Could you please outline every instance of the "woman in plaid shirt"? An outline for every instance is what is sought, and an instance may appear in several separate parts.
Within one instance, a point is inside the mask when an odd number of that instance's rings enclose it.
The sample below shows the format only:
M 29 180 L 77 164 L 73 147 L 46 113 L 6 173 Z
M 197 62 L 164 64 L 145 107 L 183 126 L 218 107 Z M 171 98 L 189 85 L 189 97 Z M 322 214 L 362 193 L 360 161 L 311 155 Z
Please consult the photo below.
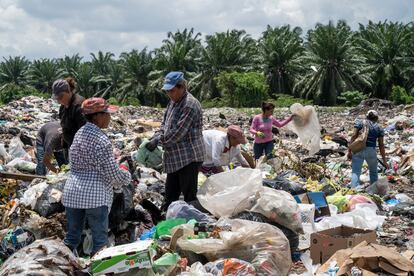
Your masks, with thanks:
M 103 98 L 92 98 L 85 100 L 82 104 L 82 110 L 85 115 L 87 122 L 76 134 L 69 152 L 70 156 L 71 168 L 70 174 L 65 186 L 63 196 L 63 204 L 66 210 L 66 215 L 68 223 L 68 230 L 64 243 L 75 252 L 81 240 L 81 234 L 86 220 L 91 229 L 93 242 L 92 255 L 108 244 L 108 214 L 112 204 L 113 196 L 113 189 L 128 183 L 132 180 L 127 168 L 118 166 L 117 162 L 114 157 L 111 143 L 109 139 L 101 129 L 107 128 L 111 118 L 110 113 L 116 112 L 119 107 L 113 106 L 109 106 Z

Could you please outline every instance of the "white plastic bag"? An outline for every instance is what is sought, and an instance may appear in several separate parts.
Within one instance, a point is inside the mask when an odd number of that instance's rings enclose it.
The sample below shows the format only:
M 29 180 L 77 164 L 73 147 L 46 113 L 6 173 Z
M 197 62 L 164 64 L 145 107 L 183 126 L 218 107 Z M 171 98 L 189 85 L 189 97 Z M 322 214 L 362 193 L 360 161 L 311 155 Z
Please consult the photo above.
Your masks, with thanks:
M 221 231 L 219 239 L 187 239 L 187 234 L 177 240 L 179 248 L 204 255 L 210 262 L 221 258 L 237 258 L 251 263 L 255 268 L 258 275 L 287 275 L 291 266 L 291 261 L 289 241 L 280 229 L 269 224 L 243 220 L 241 219 L 220 219 L 218 224 L 231 225 L 231 231 Z M 187 225 L 180 225 L 173 230 L 183 228 L 185 233 Z
M 320 147 L 320 129 L 321 129 L 315 108 L 312 106 L 304 106 L 299 103 L 294 103 L 290 108 L 291 113 L 295 116 L 293 121 L 286 126 L 290 130 L 297 134 L 302 144 L 309 150 L 309 154 L 312 155 L 319 151 Z
M 316 230 L 319 231 L 341 226 L 341 225 L 363 229 L 367 229 L 374 230 L 382 226 L 385 220 L 386 216 L 380 216 L 376 214 L 377 208 L 371 204 L 356 204 L 354 211 L 348 212 L 334 216 L 328 217 L 323 218 L 320 222 L 316 223 Z
M 217 217 L 230 216 L 235 215 L 241 212 L 249 209 L 253 206 L 255 194 L 263 189 L 261 171 L 257 169 L 238 168 L 233 170 L 228 171 L 210 176 L 198 191 L 197 196 L 202 206 L 212 214 Z
M 36 169 L 36 164 L 23 158 L 16 158 L 14 159 L 5 165 L 11 167 L 12 167 L 20 171 L 26 171 L 24 172 L 34 173 Z
M 277 223 L 288 228 L 298 234 L 303 233 L 301 218 L 299 207 L 292 195 L 284 191 L 272 189 L 273 188 L 264 187 L 263 190 L 258 193 L 258 198 L 255 205 L 249 211 L 259 213 L 265 216 L 272 221 Z
M 40 183 L 30 187 L 25 191 L 22 200 L 21 198 L 21 203 L 25 205 L 26 207 L 30 206 L 32 210 L 34 209 L 37 201 L 40 197 L 45 189 L 49 186 L 48 185 L 46 182 L 42 182 Z
M 12 157 L 13 158 L 20 158 L 27 161 L 31 161 L 31 158 L 29 154 L 24 150 L 24 146 L 22 142 L 19 137 L 15 137 L 13 138 L 12 138 L 9 144 L 9 153 Z

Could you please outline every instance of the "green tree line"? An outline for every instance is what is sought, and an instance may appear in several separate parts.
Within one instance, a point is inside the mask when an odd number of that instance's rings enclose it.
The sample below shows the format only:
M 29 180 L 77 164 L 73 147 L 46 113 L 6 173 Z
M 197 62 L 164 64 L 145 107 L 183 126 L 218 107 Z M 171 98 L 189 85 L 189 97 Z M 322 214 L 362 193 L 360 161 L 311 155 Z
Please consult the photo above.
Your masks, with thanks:
M 360 24 L 358 30 L 352 30 L 346 22 L 342 20 L 325 24 L 317 24 L 305 34 L 300 27 L 282 26 L 268 26 L 257 40 L 253 38 L 243 30 L 231 30 L 204 36 L 191 28 L 168 33 L 161 46 L 153 50 L 144 49 L 125 52 L 116 57 L 112 52 L 91 53 L 88 60 L 78 54 L 61 58 L 29 60 L 22 56 L 4 57 L 0 64 L 0 100 L 7 101 L 21 94 L 51 93 L 51 87 L 54 80 L 71 76 L 77 81 L 77 91 L 85 97 L 98 96 L 111 98 L 119 103 L 139 103 L 145 105 L 165 105 L 168 100 L 166 96 L 160 89 L 165 75 L 170 71 L 183 71 L 188 81 L 191 92 L 201 101 L 223 102 L 229 105 L 240 106 L 254 105 L 263 99 L 271 98 L 276 99 L 277 95 L 284 94 L 313 101 L 317 105 L 335 106 L 347 95 L 354 95 L 359 90 L 358 96 L 391 99 L 393 87 L 399 87 L 410 98 L 414 92 L 414 23 L 388 22 L 370 22 L 365 25 Z

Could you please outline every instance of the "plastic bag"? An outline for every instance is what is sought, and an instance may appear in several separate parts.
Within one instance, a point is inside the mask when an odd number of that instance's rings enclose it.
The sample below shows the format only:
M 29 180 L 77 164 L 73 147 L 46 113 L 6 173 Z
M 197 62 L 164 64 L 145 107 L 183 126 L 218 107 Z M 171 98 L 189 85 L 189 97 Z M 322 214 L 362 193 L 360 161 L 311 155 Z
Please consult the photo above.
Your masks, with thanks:
M 10 276 L 19 275 L 73 275 L 75 270 L 81 269 L 78 260 L 66 245 L 61 240 L 53 238 L 46 238 L 48 239 L 37 240 L 17 252 L 13 255 L 1 266 L 0 273 L 1 276 L 6 275 Z
M 336 194 L 329 196 L 326 198 L 328 203 L 331 204 L 335 205 L 338 209 L 339 212 L 346 212 L 348 209 L 348 202 L 349 204 L 347 197 L 342 195 L 341 193 L 336 193 Z
M 236 276 L 249 275 L 255 275 L 255 269 L 252 264 L 249 263 L 245 261 L 234 258 L 229 258 L 231 259 L 221 259 L 214 262 L 210 262 L 208 263 L 204 266 L 207 272 L 209 272 L 213 274 L 214 275 L 232 275 Z
M 315 205 L 313 204 L 298 204 L 301 216 L 302 225 L 304 233 L 304 234 L 300 235 L 299 240 L 299 250 L 306 249 L 310 247 L 311 240 L 310 237 L 313 232 L 315 232 L 315 225 L 314 221 L 315 213 Z
M 185 224 L 186 222 L 186 220 L 182 218 L 177 218 L 179 219 L 171 219 L 163 221 L 157 224 L 156 227 L 155 238 L 157 239 L 160 237 L 168 235 L 171 235 L 171 229 L 178 225 Z
M 414 200 L 412 198 L 405 194 L 398 194 L 396 195 L 395 196 L 395 197 L 399 202 L 404 203 L 414 204 Z
M 385 220 L 386 216 L 380 216 L 376 214 L 377 209 L 375 205 L 369 204 L 356 204 L 354 211 L 344 213 L 329 217 L 325 217 L 319 222 L 315 224 L 317 231 L 320 231 L 341 226 L 341 225 L 363 229 L 367 229 L 374 230 L 382 226 Z
M 176 201 L 172 203 L 171 203 L 167 210 L 166 219 L 170 219 L 183 218 L 187 220 L 188 221 L 192 219 L 193 219 L 199 222 L 209 222 L 210 220 L 207 214 L 201 212 L 191 205 L 188 204 L 184 201 Z
M 14 159 L 8 163 L 7 164 L 6 166 L 13 167 L 18 170 L 23 172 L 34 173 L 36 169 L 36 164 L 30 161 L 28 161 L 23 158 L 16 158 Z
M 165 254 L 156 260 L 154 262 L 152 266 L 155 272 L 160 274 L 163 275 L 170 275 L 171 272 L 175 267 L 177 263 L 181 258 L 177 253 L 165 253 Z
M 235 258 L 243 260 L 252 264 L 255 268 L 257 275 L 287 275 L 291 266 L 291 259 L 289 246 L 289 242 L 281 230 L 269 224 L 237 219 L 232 220 L 223 218 L 219 220 L 218 225 L 222 224 L 231 225 L 231 231 L 220 231 L 220 238 L 198 239 L 187 239 L 188 225 L 176 227 L 174 230 L 184 229 L 184 236 L 178 239 L 178 243 L 179 248 L 197 253 L 206 256 L 208 260 L 213 261 L 222 258 Z
M 300 213 L 298 205 L 292 195 L 287 192 L 278 190 L 270 189 L 272 188 L 263 187 L 263 190 L 258 193 L 259 197 L 256 202 L 256 204 L 249 210 L 255 212 L 262 214 L 268 218 L 272 221 L 284 226 L 288 228 L 297 233 L 303 233 Z
M 309 154 L 312 155 L 318 152 L 320 148 L 320 129 L 321 129 L 315 108 L 312 106 L 304 106 L 299 103 L 295 103 L 289 108 L 292 114 L 296 115 L 291 123 L 289 123 L 286 127 L 290 130 L 297 134 L 302 144 L 309 150 Z
M 349 203 L 348 204 L 348 211 L 350 211 L 354 210 L 356 205 L 359 204 L 370 204 L 375 207 L 374 208 L 378 209 L 375 203 L 369 198 L 363 195 L 348 195 L 347 198 Z
M 135 191 L 134 186 L 131 182 L 127 185 L 123 185 L 121 191 L 114 191 L 113 201 L 109 215 L 109 228 L 114 229 L 118 228 L 124 221 L 127 216 L 134 210 L 134 205 L 133 198 Z
M 20 158 L 27 161 L 31 161 L 31 158 L 29 154 L 24 150 L 24 146 L 22 142 L 19 137 L 15 137 L 11 139 L 9 145 L 9 153 L 12 157 L 13 158 Z
M 37 212 L 40 215 L 44 217 L 48 217 L 54 214 L 64 211 L 64 207 L 61 202 L 61 197 L 63 193 L 65 182 L 61 182 L 56 184 L 48 184 L 46 188 L 43 191 L 40 197 L 37 198 L 35 206 L 33 210 Z
M 278 190 L 282 190 L 288 192 L 293 195 L 297 195 L 299 194 L 306 193 L 306 189 L 303 185 L 298 182 L 288 179 L 293 176 L 297 176 L 300 180 L 298 173 L 294 171 L 290 170 L 284 172 L 279 174 L 277 177 L 272 180 L 263 180 L 263 184 L 264 186 Z
M 201 205 L 216 217 L 231 216 L 252 207 L 254 195 L 259 191 L 263 189 L 262 182 L 262 178 L 260 170 L 243 168 L 238 168 L 236 169 L 213 175 L 207 179 L 198 191 L 197 196 Z
M 47 182 L 42 182 L 40 183 L 30 187 L 25 191 L 21 200 L 21 203 L 27 207 L 30 206 L 33 211 L 35 207 L 37 202 L 37 199 L 40 198 L 43 193 L 43 192 L 48 186 Z
M 371 185 L 366 189 L 367 193 L 372 194 L 376 194 L 382 196 L 386 195 L 388 193 L 389 189 L 389 183 L 387 178 L 382 178 L 380 179 Z
M 132 156 L 134 160 L 143 165 L 146 167 L 150 168 L 157 169 L 157 170 L 162 168 L 162 162 L 163 152 L 161 148 L 160 147 L 156 147 L 153 151 L 149 151 L 146 147 L 146 145 L 149 141 L 148 139 L 144 139 L 139 147 L 138 151 Z
M 293 252 L 297 251 L 299 244 L 299 238 L 298 234 L 291 230 L 275 222 L 269 220 L 268 218 L 261 214 L 248 211 L 245 211 L 233 217 L 233 219 L 237 219 L 235 218 L 241 219 L 258 222 L 265 223 L 267 223 L 276 227 L 282 231 L 285 235 L 289 241 L 291 252 Z
M 189 271 L 181 273 L 180 275 L 183 276 L 215 276 L 211 273 L 208 273 L 205 268 L 203 264 L 199 262 L 196 262 L 192 264 Z

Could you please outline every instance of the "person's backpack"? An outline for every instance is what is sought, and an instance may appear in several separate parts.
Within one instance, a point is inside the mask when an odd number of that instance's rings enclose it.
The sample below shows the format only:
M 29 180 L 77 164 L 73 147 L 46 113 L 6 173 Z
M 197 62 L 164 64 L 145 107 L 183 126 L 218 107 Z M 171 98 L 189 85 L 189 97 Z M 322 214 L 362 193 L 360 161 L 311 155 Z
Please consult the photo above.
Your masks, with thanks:
M 368 123 L 365 119 L 363 122 L 363 126 L 359 133 L 358 137 L 351 143 L 350 143 L 348 147 L 352 152 L 353 153 L 357 153 L 361 151 L 366 148 L 366 143 L 369 131 L 369 128 Z

